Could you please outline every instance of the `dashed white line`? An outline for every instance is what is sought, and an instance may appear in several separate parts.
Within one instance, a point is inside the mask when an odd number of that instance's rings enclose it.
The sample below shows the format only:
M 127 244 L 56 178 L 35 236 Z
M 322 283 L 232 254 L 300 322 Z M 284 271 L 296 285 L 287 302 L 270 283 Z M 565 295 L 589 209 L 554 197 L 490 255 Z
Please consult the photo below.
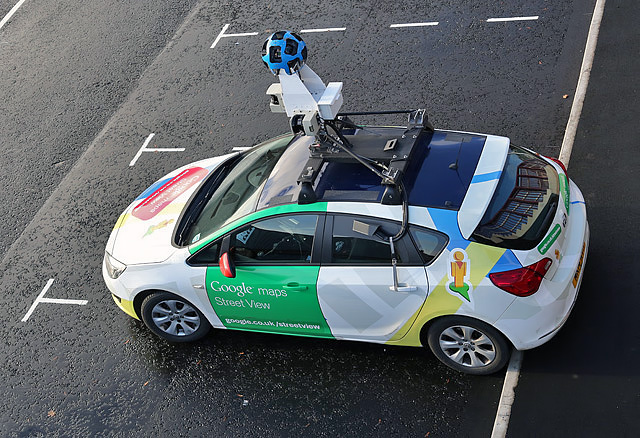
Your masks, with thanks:
M 388 27 L 393 28 L 397 28 L 418 27 L 435 26 L 439 25 L 439 22 L 423 22 L 419 23 L 408 23 L 392 24 Z
M 9 12 L 0 22 L 0 29 L 6 24 L 26 0 L 19 0 Z
M 526 16 L 524 17 L 514 17 L 494 18 L 490 18 L 485 21 L 489 22 L 504 22 L 525 21 L 529 21 L 538 20 L 540 16 Z
M 146 139 L 142 146 L 138 151 L 130 163 L 128 167 L 133 167 L 144 151 L 145 152 L 181 152 L 185 151 L 185 148 L 146 148 L 155 134 L 151 133 Z
M 303 33 L 313 33 L 332 32 L 336 32 L 345 31 L 347 27 L 343 27 L 337 28 L 338 27 L 334 28 L 329 28 L 309 29 L 303 29 L 298 32 Z
M 574 97 L 559 156 L 559 160 L 568 167 L 579 121 L 587 89 L 595 53 L 599 31 L 605 5 L 605 0 L 597 0 L 591 22 L 585 49 L 575 96 Z
M 21 322 L 26 322 L 30 317 L 39 303 L 45 303 L 64 304 L 81 305 L 85 305 L 89 302 L 86 300 L 62 299 L 48 298 L 44 298 L 44 296 L 50 288 L 54 281 L 54 279 L 49 279 L 41 292 L 31 306 L 28 311 L 22 319 Z

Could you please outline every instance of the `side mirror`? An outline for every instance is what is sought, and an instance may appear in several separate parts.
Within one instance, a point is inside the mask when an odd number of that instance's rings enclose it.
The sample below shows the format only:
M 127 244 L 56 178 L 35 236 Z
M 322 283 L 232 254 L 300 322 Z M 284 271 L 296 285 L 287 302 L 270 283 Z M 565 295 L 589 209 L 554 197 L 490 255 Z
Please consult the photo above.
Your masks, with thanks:
M 234 262 L 229 253 L 230 252 L 225 252 L 220 258 L 219 262 L 220 268 L 222 275 L 228 278 L 236 278 L 236 271 Z

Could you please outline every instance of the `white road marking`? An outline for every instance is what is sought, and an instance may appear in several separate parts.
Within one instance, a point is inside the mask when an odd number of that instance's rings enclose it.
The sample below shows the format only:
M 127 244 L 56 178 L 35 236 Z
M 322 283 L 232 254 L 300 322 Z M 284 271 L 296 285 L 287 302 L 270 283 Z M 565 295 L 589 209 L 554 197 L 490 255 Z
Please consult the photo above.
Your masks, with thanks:
M 210 48 L 214 48 L 223 36 L 225 31 L 227 30 L 230 24 L 228 23 L 224 25 L 221 31 L 213 43 Z
M 576 93 L 574 97 L 559 156 L 559 160 L 568 168 L 577 129 L 587 89 L 594 58 L 600 26 L 605 6 L 605 0 L 597 0 L 594 9 L 582 62 Z
M 130 167 L 134 166 L 137 161 L 146 147 L 154 136 L 156 134 L 152 133 L 146 138 L 146 139 L 142 146 L 136 154 L 133 159 L 130 163 L 129 165 Z
M 15 13 L 22 5 L 26 0 L 19 0 L 9 12 L 0 22 L 0 29 L 8 22 Z
M 298 32 L 302 33 L 313 33 L 332 32 L 336 32 L 345 31 L 347 27 L 342 27 L 340 28 L 330 28 L 310 29 L 303 29 Z
M 498 406 L 498 409 L 493 428 L 491 438 L 505 438 L 509 422 L 511 412 L 511 408 L 515 400 L 515 388 L 518 382 L 523 355 L 521 351 L 517 350 L 513 350 L 508 366 Z
M 234 37 L 238 37 L 255 36 L 259 34 L 258 32 L 234 33 L 236 34 L 225 34 L 230 25 L 231 24 L 227 23 L 223 27 L 221 31 L 213 43 L 210 48 L 213 49 L 218 43 L 222 38 Z
M 514 17 L 494 18 L 490 18 L 485 21 L 489 22 L 503 22 L 524 21 L 529 21 L 538 20 L 540 16 L 528 16 L 526 17 Z
M 583 58 L 579 80 L 564 138 L 559 158 L 567 167 L 568 165 L 582 108 L 590 74 L 593 63 L 597 40 L 606 0 L 596 0 Z M 512 406 L 515 399 L 515 390 L 519 377 L 523 355 L 522 351 L 514 350 L 510 360 L 505 378 L 492 433 L 491 438 L 504 438 L 507 432 Z
M 54 281 L 54 279 L 49 279 L 43 289 L 25 315 L 20 322 L 26 322 L 34 311 L 38 304 L 43 303 L 66 304 L 81 305 L 85 305 L 89 302 L 86 300 L 60 299 L 48 298 L 44 298 L 44 296 L 50 288 Z
M 143 152 L 181 152 L 185 151 L 185 148 L 146 148 L 155 134 L 151 133 L 146 139 L 142 146 L 138 151 L 132 160 L 129 165 L 131 167 L 135 165 L 138 159 L 139 159 Z
M 222 38 L 231 37 L 240 37 L 251 36 L 255 36 L 259 34 L 258 32 L 247 32 L 245 33 L 226 34 L 222 35 L 221 39 Z
M 424 22 L 420 23 L 410 23 L 392 24 L 388 27 L 393 28 L 397 28 L 416 27 L 435 26 L 439 25 L 439 22 Z

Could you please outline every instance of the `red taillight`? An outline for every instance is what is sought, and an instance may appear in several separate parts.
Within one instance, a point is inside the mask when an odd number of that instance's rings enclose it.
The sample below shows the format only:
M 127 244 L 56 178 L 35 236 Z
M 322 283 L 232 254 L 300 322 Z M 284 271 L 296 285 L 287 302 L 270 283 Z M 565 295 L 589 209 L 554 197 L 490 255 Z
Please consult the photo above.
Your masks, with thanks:
M 551 258 L 545 258 L 536 263 L 522 268 L 509 271 L 493 273 L 489 276 L 494 285 L 510 293 L 520 297 L 525 297 L 534 294 L 538 289 L 544 276 L 552 264 Z
M 561 167 L 565 174 L 567 174 L 567 169 L 564 163 L 563 162 L 556 158 L 550 157 L 545 157 L 547 158 L 550 160 L 551 160 L 557 164 Z

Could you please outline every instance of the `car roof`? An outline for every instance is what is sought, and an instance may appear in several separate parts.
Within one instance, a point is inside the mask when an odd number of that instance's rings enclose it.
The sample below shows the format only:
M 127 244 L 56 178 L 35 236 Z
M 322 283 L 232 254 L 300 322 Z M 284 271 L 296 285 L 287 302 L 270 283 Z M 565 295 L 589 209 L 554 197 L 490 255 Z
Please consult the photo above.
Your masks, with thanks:
M 486 140 L 486 135 L 435 130 L 425 131 L 418 138 L 414 151 L 403 178 L 410 205 L 455 210 L 459 210 L 472 179 Z M 380 178 L 358 162 L 346 162 L 334 161 L 325 163 L 317 179 L 314 188 L 318 201 L 371 202 L 380 203 L 385 188 Z M 297 181 L 309 157 L 309 148 L 314 141 L 314 137 L 302 136 L 295 136 L 273 170 L 265 185 L 257 204 L 257 210 L 279 205 L 297 202 L 300 186 Z M 356 130 L 344 136 L 362 150 L 363 143 L 368 143 L 369 147 L 383 146 L 390 140 L 401 137 L 405 128 L 377 127 Z

